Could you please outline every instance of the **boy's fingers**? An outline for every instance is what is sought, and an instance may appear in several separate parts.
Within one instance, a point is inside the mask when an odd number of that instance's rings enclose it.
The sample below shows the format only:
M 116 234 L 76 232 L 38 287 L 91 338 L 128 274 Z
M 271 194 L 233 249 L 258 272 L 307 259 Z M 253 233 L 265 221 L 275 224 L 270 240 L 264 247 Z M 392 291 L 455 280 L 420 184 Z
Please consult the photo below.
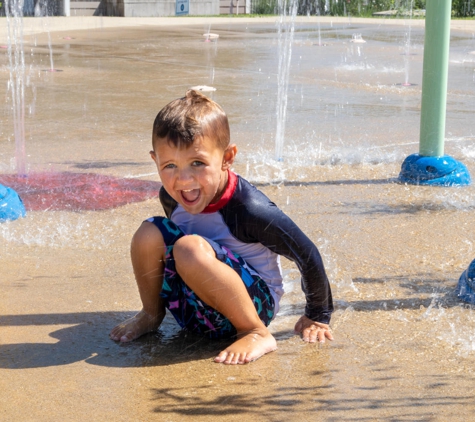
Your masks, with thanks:
M 304 336 L 304 340 L 305 340 L 312 343 L 319 341 L 320 341 L 320 332 L 321 334 L 320 328 L 314 325 L 311 325 L 311 326 L 305 329 L 304 331 L 305 335 Z
M 301 333 L 302 337 L 304 341 L 312 343 L 317 342 L 325 342 L 327 338 L 329 340 L 333 340 L 333 336 L 331 330 L 327 324 L 319 323 L 311 320 L 304 316 L 299 319 L 295 325 L 295 331 Z
M 329 340 L 334 340 L 331 332 L 329 329 L 313 325 L 303 330 L 302 335 L 302 340 L 312 343 L 317 342 L 325 342 L 327 338 Z
M 325 343 L 326 339 L 331 340 L 333 340 L 333 337 L 330 331 L 328 330 L 323 330 L 318 333 L 319 342 Z

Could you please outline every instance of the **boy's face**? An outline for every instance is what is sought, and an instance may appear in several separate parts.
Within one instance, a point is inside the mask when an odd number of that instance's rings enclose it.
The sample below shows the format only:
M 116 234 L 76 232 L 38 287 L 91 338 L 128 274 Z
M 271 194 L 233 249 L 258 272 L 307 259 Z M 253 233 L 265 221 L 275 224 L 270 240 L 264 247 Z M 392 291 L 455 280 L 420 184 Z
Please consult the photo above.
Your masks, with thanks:
M 200 137 L 195 140 L 192 146 L 188 148 L 177 148 L 168 142 L 166 138 L 154 138 L 154 151 L 149 152 L 157 166 L 158 172 L 164 187 L 171 197 L 181 204 L 186 211 L 192 214 L 197 214 L 203 211 L 206 206 L 219 200 L 227 184 L 227 171 L 232 165 L 238 148 L 233 144 L 228 146 L 225 151 L 217 147 L 209 137 Z

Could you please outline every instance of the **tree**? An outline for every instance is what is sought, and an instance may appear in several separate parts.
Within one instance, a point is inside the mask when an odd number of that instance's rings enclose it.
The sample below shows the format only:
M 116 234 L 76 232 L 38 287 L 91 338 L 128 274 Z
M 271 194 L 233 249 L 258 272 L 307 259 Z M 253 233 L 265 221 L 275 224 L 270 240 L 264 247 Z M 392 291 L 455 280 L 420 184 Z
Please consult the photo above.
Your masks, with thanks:
M 456 17 L 471 17 L 475 16 L 475 0 L 453 0 L 452 3 L 452 15 Z

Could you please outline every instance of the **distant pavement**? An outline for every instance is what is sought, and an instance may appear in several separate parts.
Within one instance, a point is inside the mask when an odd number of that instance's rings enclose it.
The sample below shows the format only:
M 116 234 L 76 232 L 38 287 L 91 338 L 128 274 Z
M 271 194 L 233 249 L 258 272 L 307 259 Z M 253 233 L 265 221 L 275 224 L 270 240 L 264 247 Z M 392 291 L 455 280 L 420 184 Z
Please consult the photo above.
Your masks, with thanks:
M 89 16 L 73 16 L 71 17 L 29 17 L 23 18 L 23 32 L 24 36 L 47 32 L 82 30 L 98 30 L 106 28 L 151 26 L 164 26 L 226 24 L 276 23 L 279 16 L 263 17 L 231 17 L 227 16 L 191 17 L 115 17 Z M 395 25 L 408 25 L 408 19 L 364 18 L 333 17 L 329 16 L 317 17 L 298 16 L 295 22 L 333 23 Z M 452 30 L 475 31 L 475 20 L 452 20 L 451 25 Z M 0 21 L 0 43 L 7 43 L 7 20 L 3 17 Z M 423 26 L 425 21 L 421 19 L 411 19 L 411 26 Z

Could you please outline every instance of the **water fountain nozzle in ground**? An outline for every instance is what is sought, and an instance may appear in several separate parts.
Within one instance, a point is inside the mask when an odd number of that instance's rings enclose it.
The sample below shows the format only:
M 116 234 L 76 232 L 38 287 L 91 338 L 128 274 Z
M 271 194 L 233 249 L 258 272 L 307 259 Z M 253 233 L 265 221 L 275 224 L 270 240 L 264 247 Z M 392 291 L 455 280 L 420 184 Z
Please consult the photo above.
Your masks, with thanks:
M 207 42 L 217 41 L 218 37 L 219 39 L 219 34 L 212 33 L 208 32 L 209 33 L 204 33 L 203 36 L 205 38 L 204 41 Z
M 472 182 L 467 168 L 464 164 L 447 155 L 444 155 L 444 143 L 445 127 L 450 31 L 451 1 L 441 0 L 434 0 L 427 3 L 424 50 L 422 96 L 421 113 L 420 143 L 419 154 L 413 154 L 407 157 L 402 164 L 399 179 L 401 183 L 420 185 L 453 186 L 468 185 Z
M 355 43 L 366 43 L 366 42 L 362 37 L 362 35 L 358 33 L 356 33 L 352 35 L 352 40 L 351 38 L 350 42 Z
M 24 217 L 26 213 L 25 208 L 22 201 L 16 192 L 12 189 L 8 187 L 4 186 L 0 184 L 0 222 L 4 222 L 8 220 L 15 220 L 20 217 Z
M 462 300 L 471 304 L 475 305 L 475 259 L 474 259 L 460 277 L 456 290 L 457 296 Z

